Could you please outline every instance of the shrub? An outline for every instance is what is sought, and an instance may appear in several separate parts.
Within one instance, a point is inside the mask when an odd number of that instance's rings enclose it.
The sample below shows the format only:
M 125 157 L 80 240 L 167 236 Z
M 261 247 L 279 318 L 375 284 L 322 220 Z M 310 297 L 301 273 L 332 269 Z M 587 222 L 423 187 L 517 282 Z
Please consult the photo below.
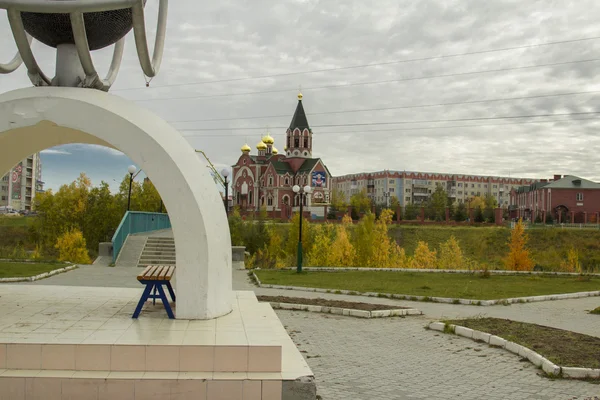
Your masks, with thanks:
M 442 269 L 459 269 L 464 268 L 464 257 L 462 251 L 456 238 L 452 235 L 448 240 L 440 245 L 440 249 L 438 263 L 438 267 Z
M 526 246 L 528 240 L 528 236 L 525 232 L 525 226 L 520 218 L 512 231 L 509 244 L 509 253 L 505 259 L 505 265 L 508 270 L 521 271 L 532 271 L 534 264 L 530 256 L 530 253 Z
M 561 263 L 561 270 L 564 272 L 571 272 L 582 273 L 582 268 L 581 263 L 579 260 L 579 255 L 577 251 L 572 246 L 568 251 L 567 256 L 567 260 Z
M 435 250 L 430 250 L 426 242 L 419 241 L 412 260 L 412 268 L 423 269 L 435 269 L 437 264 L 437 255 Z
M 66 261 L 78 264 L 92 264 L 86 248 L 86 242 L 81 231 L 77 229 L 72 229 L 58 237 L 55 247 L 59 253 L 59 261 Z
M 349 225 L 352 224 L 352 220 L 350 216 L 347 215 L 342 218 L 342 224 L 337 225 L 335 228 L 335 237 L 329 249 L 327 249 L 327 266 L 333 266 L 348 267 L 354 265 L 356 257 L 356 252 L 349 238 L 348 229 Z

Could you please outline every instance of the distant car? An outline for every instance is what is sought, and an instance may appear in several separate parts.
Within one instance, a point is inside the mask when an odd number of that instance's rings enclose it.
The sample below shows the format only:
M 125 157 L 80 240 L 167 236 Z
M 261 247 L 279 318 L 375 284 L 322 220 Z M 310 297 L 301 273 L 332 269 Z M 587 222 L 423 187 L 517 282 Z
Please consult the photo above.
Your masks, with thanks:
M 10 216 L 20 216 L 19 212 L 14 211 L 10 211 L 3 215 Z

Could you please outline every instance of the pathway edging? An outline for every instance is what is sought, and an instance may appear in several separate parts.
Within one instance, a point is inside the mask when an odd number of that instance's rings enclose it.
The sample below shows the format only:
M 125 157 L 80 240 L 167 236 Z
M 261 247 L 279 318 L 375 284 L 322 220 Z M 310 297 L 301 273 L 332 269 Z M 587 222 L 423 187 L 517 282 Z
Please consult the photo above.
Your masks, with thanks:
M 57 274 L 67 272 L 79 267 L 76 265 L 72 265 L 66 267 L 54 270 L 37 275 L 29 277 L 7 278 L 0 278 L 0 283 L 5 282 L 5 283 L 16 282 L 31 282 L 46 278 Z
M 581 292 L 523 297 L 503 299 L 488 300 L 468 299 L 438 297 L 397 294 L 368 292 L 360 292 L 349 290 L 316 288 L 278 285 L 262 284 L 257 275 L 253 271 L 252 274 L 259 287 L 286 290 L 294 290 L 323 293 L 353 295 L 371 297 L 378 297 L 402 300 L 456 304 L 481 306 L 506 305 L 518 303 L 524 303 L 555 300 L 571 299 L 600 296 L 600 291 Z
M 484 332 L 464 327 L 459 325 L 449 324 L 448 325 L 443 322 L 433 322 L 428 325 L 429 329 L 446 333 L 453 333 L 457 335 L 486 343 L 492 346 L 503 348 L 508 351 L 528 359 L 531 363 L 540 368 L 549 376 L 560 376 L 573 379 L 600 379 L 600 369 L 571 367 L 564 367 L 556 365 L 538 353 L 526 347 L 500 337 Z

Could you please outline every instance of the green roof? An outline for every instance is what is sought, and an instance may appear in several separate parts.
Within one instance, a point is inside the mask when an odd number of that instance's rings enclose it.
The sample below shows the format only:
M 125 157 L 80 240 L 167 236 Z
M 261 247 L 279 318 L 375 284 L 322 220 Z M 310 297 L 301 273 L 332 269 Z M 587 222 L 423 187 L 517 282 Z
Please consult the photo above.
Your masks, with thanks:
M 549 183 L 546 187 L 554 189 L 600 189 L 600 184 L 592 181 L 574 176 L 569 175 L 564 177 L 563 178 Z
M 284 174 L 288 173 L 293 175 L 293 171 L 289 163 L 285 162 L 277 161 L 273 161 L 272 164 L 277 174 L 283 175 Z

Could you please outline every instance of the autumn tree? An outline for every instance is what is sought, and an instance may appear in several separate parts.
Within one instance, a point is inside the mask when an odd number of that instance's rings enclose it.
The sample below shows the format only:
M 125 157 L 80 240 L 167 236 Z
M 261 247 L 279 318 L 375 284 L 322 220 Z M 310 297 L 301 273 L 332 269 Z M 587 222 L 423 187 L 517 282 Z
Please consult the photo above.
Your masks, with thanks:
M 447 201 L 447 193 L 441 185 L 436 185 L 436 188 L 434 192 L 431 197 L 430 204 L 431 211 L 430 214 L 430 218 L 437 221 L 441 221 L 445 220 L 445 213 Z
M 486 222 L 495 222 L 495 212 L 494 210 L 498 207 L 498 203 L 496 198 L 490 194 L 486 194 L 484 198 L 485 202 L 485 204 L 483 210 L 483 217 Z
M 419 241 L 415 250 L 414 255 L 412 261 L 412 267 L 420 269 L 435 269 L 437 266 L 437 254 L 436 250 L 430 250 L 427 243 L 423 241 Z
M 55 246 L 59 253 L 58 261 L 66 261 L 78 264 L 91 264 L 91 260 L 88 253 L 85 240 L 81 231 L 75 228 L 73 228 L 59 236 Z
M 314 224 L 312 228 L 312 238 L 311 243 L 306 252 L 307 256 L 307 264 L 316 267 L 324 267 L 328 266 L 328 254 L 331 249 L 331 245 L 333 240 L 333 227 L 329 224 Z
M 365 188 L 364 187 L 361 191 L 351 196 L 350 203 L 354 210 L 359 213 L 365 213 L 371 210 L 372 205 L 372 201 L 369 197 Z
M 335 211 L 339 212 L 344 211 L 348 207 L 348 203 L 346 199 L 346 197 L 343 191 L 337 188 L 332 191 L 330 203 L 332 207 Z
M 449 239 L 440 245 L 438 260 L 438 267 L 441 269 L 459 269 L 464 268 L 464 264 L 465 258 L 459 245 L 459 243 L 453 235 Z
M 392 195 L 390 198 L 390 208 L 395 211 L 401 205 L 399 200 L 397 196 L 396 195 Z
M 528 236 L 525 232 L 525 226 L 521 218 L 512 229 L 509 244 L 509 252 L 504 261 L 505 265 L 508 270 L 523 271 L 531 271 L 534 265 L 530 255 L 530 253 L 526 246 L 528 240 Z
M 98 243 L 110 241 L 123 216 L 123 213 L 118 203 L 110 191 L 109 185 L 104 181 L 97 187 L 93 187 L 89 192 L 87 198 L 87 203 L 83 226 L 80 227 L 85 238 L 88 248 L 93 250 L 98 248 Z
M 352 220 L 350 216 L 346 215 L 342 218 L 342 223 L 335 226 L 335 237 L 331 243 L 330 249 L 327 253 L 327 265 L 330 266 L 349 267 L 354 265 L 356 256 L 356 252 L 349 238 L 349 228 L 352 224 Z

